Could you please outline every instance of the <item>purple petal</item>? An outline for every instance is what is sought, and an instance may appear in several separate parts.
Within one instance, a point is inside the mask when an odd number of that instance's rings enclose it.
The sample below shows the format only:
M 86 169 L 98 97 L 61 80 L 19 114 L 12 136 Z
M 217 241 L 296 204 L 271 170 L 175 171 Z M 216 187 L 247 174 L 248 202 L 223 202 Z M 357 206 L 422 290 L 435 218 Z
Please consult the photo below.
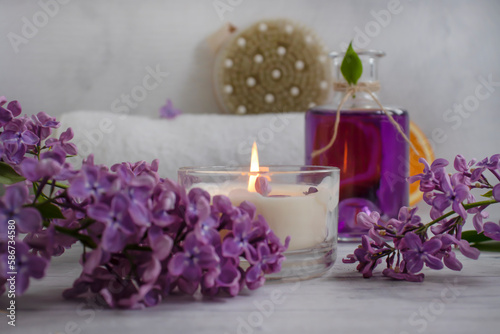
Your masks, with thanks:
M 433 254 L 440 250 L 442 245 L 442 241 L 436 238 L 432 238 L 424 243 L 422 249 L 423 252 Z
M 104 231 L 102 238 L 102 246 L 103 250 L 113 253 L 122 251 L 125 245 L 125 237 L 119 228 L 118 224 L 110 224 Z
M 22 109 L 20 103 L 16 100 L 14 101 L 12 101 L 8 104 L 7 109 L 12 112 L 13 116 L 16 117 L 20 115 L 22 111 Z
M 106 205 L 102 203 L 98 203 L 88 207 L 87 212 L 88 216 L 98 221 L 105 223 L 110 223 L 111 221 L 110 212 L 110 208 Z
M 48 261 L 44 258 L 33 255 L 29 255 L 28 263 L 26 264 L 29 268 L 30 276 L 37 279 L 43 278 L 45 275 L 45 270 L 47 267 Z
M 500 241 L 500 225 L 492 222 L 488 222 L 483 225 L 484 230 L 484 235 L 494 240 Z
M 202 275 L 202 271 L 200 267 L 199 266 L 194 264 L 192 261 L 188 261 L 184 268 L 184 270 L 182 273 L 182 277 L 183 277 L 188 281 L 194 282 L 198 283 L 200 280 Z
M 467 213 L 465 209 L 461 203 L 456 201 L 453 201 L 452 207 L 453 211 L 454 211 L 461 216 L 464 220 L 467 219 Z
M 2 107 L 0 107 L 0 125 L 3 125 L 9 122 L 13 119 L 13 117 L 12 113 L 8 110 Z
M 41 177 L 40 173 L 38 172 L 37 168 L 39 161 L 33 158 L 25 158 L 21 164 L 20 166 L 23 176 L 24 176 L 29 180 L 33 182 L 38 181 Z
M 188 260 L 183 252 L 179 252 L 174 255 L 171 259 L 168 264 L 168 269 L 170 273 L 171 274 L 175 276 L 180 276 L 181 275 L 188 264 Z
M 428 267 L 432 269 L 438 270 L 443 268 L 443 262 L 438 258 L 432 255 L 427 254 L 426 257 L 425 262 Z
M 271 187 L 266 177 L 258 176 L 255 182 L 255 188 L 257 192 L 263 196 L 267 196 L 271 191 Z
M 83 173 L 71 180 L 70 186 L 68 190 L 68 194 L 72 197 L 79 199 L 83 199 L 87 197 L 89 194 L 89 192 L 87 188 L 87 180 Z
M 449 163 L 446 159 L 440 158 L 433 161 L 435 162 L 432 163 L 430 168 L 433 170 L 437 169 L 438 168 L 446 167 Z
M 462 172 L 468 171 L 467 170 L 468 168 L 466 159 L 461 155 L 457 155 L 454 161 L 454 167 L 457 171 Z
M 217 279 L 219 285 L 227 287 L 231 286 L 236 284 L 237 285 L 241 277 L 241 275 L 238 269 L 237 268 L 231 261 L 227 261 L 225 265 L 221 267 L 221 271 Z
M 28 191 L 26 187 L 21 185 L 16 184 L 7 188 L 5 192 L 4 198 L 7 208 L 12 209 L 14 209 L 20 207 L 25 204 L 28 198 Z
M 480 252 L 477 248 L 471 247 L 468 241 L 466 240 L 459 240 L 457 243 L 462 254 L 467 257 L 473 259 L 478 259 Z
M 42 226 L 42 218 L 38 210 L 34 208 L 25 208 L 21 209 L 19 213 L 16 216 L 16 222 L 19 229 L 19 232 L 24 233 L 37 232 Z
M 410 232 L 406 234 L 404 238 L 405 241 L 407 246 L 411 249 L 420 249 L 422 245 L 422 242 L 420 238 L 415 234 L 416 233 Z
M 246 282 L 254 282 L 258 280 L 262 275 L 262 270 L 260 266 L 261 265 L 254 265 L 247 269 L 245 277 Z
M 437 195 L 436 195 L 432 203 L 433 207 L 440 211 L 442 211 L 449 207 L 452 202 L 449 198 L 449 197 L 443 194 L 439 194 Z
M 252 219 L 255 217 L 256 209 L 255 205 L 252 203 L 247 201 L 243 201 L 239 206 L 240 209 L 245 212 L 249 215 L 250 219 Z
M 212 245 L 206 245 L 200 247 L 200 252 L 198 255 L 198 264 L 201 268 L 206 269 L 217 266 L 219 262 L 219 258 L 215 252 L 215 250 Z
M 456 196 L 455 200 L 459 202 L 461 202 L 465 200 L 468 196 L 470 192 L 469 189 L 469 187 L 464 184 L 460 184 L 455 187 L 455 192 Z
M 405 258 L 406 264 L 408 271 L 412 273 L 416 273 L 422 270 L 424 262 L 423 261 L 418 255 L 413 252 L 414 253 L 407 252 Z
M 461 270 L 463 266 L 461 262 L 457 259 L 455 253 L 452 251 L 446 253 L 443 259 L 443 261 L 446 266 L 447 267 L 452 270 L 459 271 Z
M 484 173 L 485 168 L 477 168 L 473 170 L 471 174 L 471 178 L 470 181 L 472 182 L 476 182 L 481 178 L 483 171 Z
M 500 183 L 496 185 L 495 185 L 492 190 L 492 192 L 493 196 L 496 201 L 500 201 Z
M 483 232 L 483 218 L 486 218 L 490 215 L 486 212 L 479 212 L 473 216 L 473 225 L 478 234 L 479 233 Z
M 128 211 L 134 223 L 140 226 L 148 226 L 150 225 L 149 212 L 145 207 L 138 203 L 132 203 L 129 208 Z
M 169 236 L 162 233 L 162 229 L 154 226 L 149 229 L 148 236 L 151 248 L 153 248 L 154 256 L 161 261 L 165 259 L 170 253 L 172 249 L 173 245 L 173 240 Z
M 21 138 L 22 142 L 28 145 L 34 145 L 38 143 L 39 141 L 39 137 L 37 136 L 32 132 L 28 130 L 27 130 L 22 133 Z
M 78 151 L 76 145 L 72 143 L 65 143 L 62 147 L 67 154 L 70 155 L 77 155 Z
M 223 256 L 236 258 L 237 257 L 241 254 L 243 249 L 242 248 L 241 244 L 231 237 L 227 237 L 229 238 L 224 239 L 222 246 L 222 252 Z
M 141 277 L 144 282 L 148 283 L 152 283 L 156 281 L 160 273 L 162 268 L 159 260 L 154 257 L 147 263 L 147 265 L 146 269 Z
M 70 140 L 74 137 L 74 133 L 71 127 L 70 127 L 60 135 L 60 138 L 59 138 L 61 142 L 65 142 Z
M 89 253 L 87 253 L 83 267 L 83 272 L 90 275 L 94 270 L 97 267 L 101 264 L 102 255 L 103 253 L 102 249 L 98 248 L 94 250 L 93 250 Z
M 115 213 L 122 212 L 123 212 L 127 210 L 129 206 L 129 201 L 125 195 L 121 194 L 117 194 L 113 199 L 111 205 L 112 211 L 117 212 Z

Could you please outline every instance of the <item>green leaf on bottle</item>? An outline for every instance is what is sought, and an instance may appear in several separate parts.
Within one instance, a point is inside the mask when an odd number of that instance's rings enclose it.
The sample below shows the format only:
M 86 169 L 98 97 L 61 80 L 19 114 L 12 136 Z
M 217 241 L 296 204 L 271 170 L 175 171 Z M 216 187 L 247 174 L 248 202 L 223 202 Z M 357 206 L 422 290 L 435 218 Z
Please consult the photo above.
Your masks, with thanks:
M 9 185 L 17 183 L 25 180 L 25 178 L 17 173 L 11 166 L 3 162 L 0 162 L 0 183 Z
M 65 219 L 65 217 L 62 213 L 59 207 L 52 203 L 48 201 L 44 201 L 35 205 L 35 207 L 45 219 Z
M 346 80 L 350 85 L 356 85 L 359 78 L 361 77 L 363 70 L 362 62 L 361 61 L 357 54 L 352 47 L 352 42 L 351 42 L 346 52 L 340 68 L 342 74 Z

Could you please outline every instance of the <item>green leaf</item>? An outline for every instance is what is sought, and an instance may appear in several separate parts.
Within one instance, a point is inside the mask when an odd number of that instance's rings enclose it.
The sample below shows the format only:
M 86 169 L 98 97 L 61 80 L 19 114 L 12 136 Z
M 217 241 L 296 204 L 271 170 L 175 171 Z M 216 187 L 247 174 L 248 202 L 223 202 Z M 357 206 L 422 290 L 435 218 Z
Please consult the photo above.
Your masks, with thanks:
M 486 193 L 481 195 L 483 197 L 490 198 L 494 197 L 493 196 L 492 190 L 491 190 L 487 192 Z
M 17 173 L 11 166 L 3 162 L 0 162 L 0 183 L 3 184 L 7 184 L 9 185 L 20 182 L 25 180 L 25 178 Z
M 363 70 L 362 62 L 361 61 L 357 54 L 352 47 L 352 42 L 351 42 L 346 52 L 340 68 L 342 74 L 346 80 L 349 84 L 356 85 L 359 78 L 361 77 Z
M 479 243 L 489 241 L 493 240 L 492 239 L 488 237 L 481 233 L 482 234 L 478 234 L 475 230 L 471 230 L 469 231 L 463 231 L 462 234 L 462 239 L 466 240 L 470 243 Z
M 490 241 L 486 242 L 478 244 L 474 244 L 473 246 L 479 250 L 482 251 L 500 252 L 500 242 L 496 241 Z
M 62 213 L 59 207 L 52 203 L 48 201 L 45 201 L 41 203 L 38 203 L 35 207 L 41 214 L 44 218 L 51 219 L 65 219 L 65 217 Z

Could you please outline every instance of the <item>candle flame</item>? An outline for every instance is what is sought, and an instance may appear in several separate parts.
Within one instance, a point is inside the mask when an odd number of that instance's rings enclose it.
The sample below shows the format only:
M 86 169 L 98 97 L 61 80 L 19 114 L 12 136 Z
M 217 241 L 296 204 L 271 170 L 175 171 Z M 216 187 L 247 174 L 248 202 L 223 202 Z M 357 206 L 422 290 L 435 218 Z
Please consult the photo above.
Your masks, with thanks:
M 257 174 L 249 176 L 248 189 L 249 192 L 256 192 L 255 185 L 256 180 L 259 175 L 258 173 L 260 170 L 259 162 L 257 145 L 255 141 L 254 142 L 252 148 L 251 157 L 250 172 L 252 173 L 256 173 L 257 171 Z

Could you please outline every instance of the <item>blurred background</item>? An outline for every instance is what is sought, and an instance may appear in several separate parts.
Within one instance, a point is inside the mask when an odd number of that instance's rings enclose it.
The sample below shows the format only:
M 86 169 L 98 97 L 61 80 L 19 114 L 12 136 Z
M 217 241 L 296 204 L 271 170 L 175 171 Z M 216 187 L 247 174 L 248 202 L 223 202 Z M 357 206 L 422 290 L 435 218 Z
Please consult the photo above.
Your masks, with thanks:
M 111 110 L 114 103 L 142 81 L 148 71 L 159 70 L 162 74 L 158 88 L 148 92 L 146 97 L 129 108 L 131 114 L 158 117 L 158 110 L 168 97 L 185 113 L 216 113 L 220 111 L 213 93 L 212 71 L 214 66 L 214 57 L 207 47 L 206 38 L 228 21 L 241 29 L 263 18 L 289 18 L 297 20 L 314 29 L 332 52 L 344 49 L 352 38 L 355 47 L 384 50 L 388 55 L 380 61 L 379 77 L 383 86 L 380 96 L 384 104 L 404 106 L 433 144 L 437 157 L 452 159 L 458 152 L 469 158 L 482 158 L 498 152 L 500 118 L 497 111 L 500 101 L 500 2 L 494 0 L 468 1 L 464 0 L 426 1 L 392 0 L 388 1 L 294 0 L 201 0 L 193 1 L 147 0 L 140 1 L 124 0 L 67 0 L 13 1 L 1 0 L 0 5 L 0 95 L 19 100 L 28 115 L 42 110 L 56 116 L 75 110 Z

